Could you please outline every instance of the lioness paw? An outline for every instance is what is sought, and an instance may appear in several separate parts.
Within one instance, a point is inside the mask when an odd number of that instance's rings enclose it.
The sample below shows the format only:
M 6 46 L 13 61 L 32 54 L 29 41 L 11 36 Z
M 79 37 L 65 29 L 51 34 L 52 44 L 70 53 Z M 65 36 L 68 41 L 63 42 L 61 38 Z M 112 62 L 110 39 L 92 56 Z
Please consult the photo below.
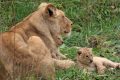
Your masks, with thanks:
M 119 69 L 120 67 L 120 63 L 117 63 L 119 64 L 115 67 Z
M 70 60 L 66 60 L 65 63 L 64 68 L 66 69 L 71 67 L 75 65 L 75 62 Z
M 75 62 L 70 60 L 62 60 L 54 59 L 55 63 L 55 66 L 61 69 L 66 69 L 71 67 L 75 65 Z

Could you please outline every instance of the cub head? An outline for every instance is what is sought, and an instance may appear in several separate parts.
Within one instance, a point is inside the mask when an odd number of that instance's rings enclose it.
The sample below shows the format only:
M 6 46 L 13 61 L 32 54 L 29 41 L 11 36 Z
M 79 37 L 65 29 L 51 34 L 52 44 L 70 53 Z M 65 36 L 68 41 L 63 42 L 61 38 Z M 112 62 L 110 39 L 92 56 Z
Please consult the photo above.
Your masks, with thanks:
M 61 35 L 57 34 L 52 36 L 54 37 L 53 38 L 55 42 L 57 47 L 58 47 L 64 43 L 64 42 Z
M 56 32 L 57 35 L 62 35 L 69 36 L 71 32 L 72 28 L 72 24 L 73 24 L 71 20 L 66 17 L 63 11 L 58 9 L 53 5 L 50 3 L 41 3 L 38 9 L 38 12 L 39 14 L 42 18 L 45 23 L 45 25 L 48 25 L 50 30 L 50 32 L 53 36 Z
M 89 64 L 93 62 L 92 49 L 93 48 L 89 48 L 83 47 L 85 48 L 80 48 L 77 53 L 77 61 L 83 64 L 89 65 Z

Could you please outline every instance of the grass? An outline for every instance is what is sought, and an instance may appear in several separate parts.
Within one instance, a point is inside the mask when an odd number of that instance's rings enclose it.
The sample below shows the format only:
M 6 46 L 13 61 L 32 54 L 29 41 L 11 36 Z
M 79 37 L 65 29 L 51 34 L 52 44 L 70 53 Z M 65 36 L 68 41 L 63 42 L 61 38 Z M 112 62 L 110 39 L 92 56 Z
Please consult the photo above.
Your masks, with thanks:
M 70 38 L 66 38 L 64 39 L 65 41 L 64 45 L 61 46 L 60 49 L 63 54 L 67 54 L 67 57 L 74 59 L 76 54 L 76 50 L 74 47 L 74 46 L 85 47 L 93 47 L 93 50 L 94 54 L 99 56 L 101 55 L 111 60 L 118 62 L 120 62 L 120 0 L 14 0 L 12 1 L 0 0 L 0 32 L 4 32 L 8 30 L 10 27 L 20 21 L 26 16 L 30 13 L 34 11 L 41 2 L 50 2 L 60 9 L 62 9 L 66 14 L 73 22 L 74 23 L 71 37 Z M 79 70 L 75 68 L 71 68 L 67 70 L 59 70 L 56 72 L 57 76 L 57 80 L 120 80 L 120 70 L 105 71 L 107 72 L 105 74 L 101 76 L 97 74 L 94 72 L 91 74 L 86 74 L 83 70 Z

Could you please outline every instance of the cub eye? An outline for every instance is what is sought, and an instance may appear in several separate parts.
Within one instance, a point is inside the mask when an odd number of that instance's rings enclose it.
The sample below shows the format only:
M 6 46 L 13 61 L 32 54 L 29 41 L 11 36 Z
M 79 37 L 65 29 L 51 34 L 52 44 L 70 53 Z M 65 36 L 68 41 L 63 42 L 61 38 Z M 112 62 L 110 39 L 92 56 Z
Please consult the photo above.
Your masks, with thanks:
M 61 39 L 59 37 L 56 39 Z
M 86 57 L 88 57 L 87 55 Z

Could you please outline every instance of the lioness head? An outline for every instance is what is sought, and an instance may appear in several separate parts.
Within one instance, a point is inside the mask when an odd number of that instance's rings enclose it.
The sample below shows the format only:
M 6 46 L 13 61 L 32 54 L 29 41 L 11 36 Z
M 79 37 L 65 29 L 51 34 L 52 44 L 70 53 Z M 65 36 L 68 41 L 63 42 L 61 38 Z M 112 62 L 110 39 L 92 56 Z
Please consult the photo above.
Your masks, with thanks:
M 71 33 L 71 31 L 72 27 L 71 29 L 72 21 L 66 17 L 63 11 L 58 9 L 50 3 L 41 3 L 39 7 L 40 12 L 44 12 L 42 14 L 46 20 L 49 20 L 49 23 L 52 24 L 52 23 L 56 24 L 56 27 L 54 28 L 60 28 L 60 32 L 62 34 L 67 35 Z M 59 29 L 55 29 L 58 30 L 59 30 Z M 44 11 L 41 11 L 42 10 Z
M 61 36 L 62 35 L 69 35 L 71 32 L 72 26 L 71 28 L 72 22 L 72 21 L 67 18 L 64 13 L 64 12 L 58 9 L 50 3 L 41 3 L 37 10 L 36 12 L 35 10 L 34 14 L 33 12 L 31 17 L 30 20 L 30 24 L 31 22 L 33 26 L 34 25 L 39 32 L 41 32 L 42 35 L 46 35 L 48 36 L 49 34 L 49 37 L 53 37 L 53 40 L 57 43 L 55 44 L 60 44 L 60 46 L 63 42 Z
M 80 48 L 77 53 L 77 61 L 83 64 L 89 65 L 89 64 L 93 62 L 92 49 L 93 48 L 89 48 L 83 47 L 85 48 Z
M 72 22 L 72 21 L 65 16 L 64 12 L 58 9 L 50 3 L 42 3 L 39 7 L 38 11 L 41 15 L 41 16 L 45 21 L 49 27 L 51 33 L 53 37 L 53 38 L 58 45 L 60 45 L 64 42 L 63 41 L 61 37 L 61 35 L 65 35 L 66 36 L 70 35 L 72 27 L 71 28 Z

